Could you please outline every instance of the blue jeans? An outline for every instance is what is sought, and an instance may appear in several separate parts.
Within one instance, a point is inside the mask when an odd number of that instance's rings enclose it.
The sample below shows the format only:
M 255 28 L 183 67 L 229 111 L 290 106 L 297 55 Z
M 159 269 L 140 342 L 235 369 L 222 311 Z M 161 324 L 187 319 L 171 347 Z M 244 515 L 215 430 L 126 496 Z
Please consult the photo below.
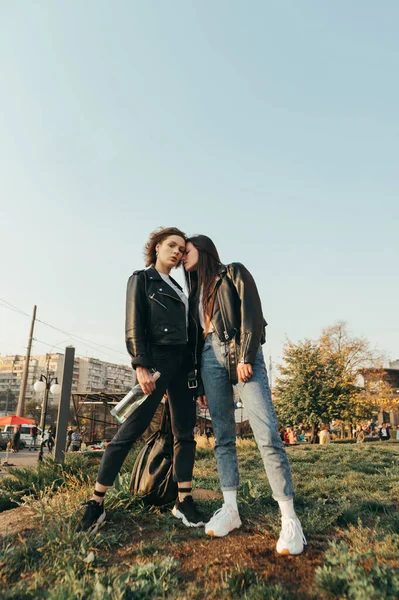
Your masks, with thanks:
M 228 352 L 228 345 L 220 341 L 215 332 L 207 336 L 203 349 L 201 372 L 213 427 L 216 439 L 215 452 L 222 491 L 235 490 L 239 488 L 239 476 L 236 446 L 236 430 L 233 391 L 227 370 Z M 273 496 L 277 502 L 292 499 L 294 494 L 291 471 L 286 452 L 278 432 L 278 421 L 272 401 L 263 354 L 260 346 L 253 367 L 253 375 L 247 383 L 238 382 L 237 387 L 240 398 L 244 405 L 256 441 L 259 448 Z

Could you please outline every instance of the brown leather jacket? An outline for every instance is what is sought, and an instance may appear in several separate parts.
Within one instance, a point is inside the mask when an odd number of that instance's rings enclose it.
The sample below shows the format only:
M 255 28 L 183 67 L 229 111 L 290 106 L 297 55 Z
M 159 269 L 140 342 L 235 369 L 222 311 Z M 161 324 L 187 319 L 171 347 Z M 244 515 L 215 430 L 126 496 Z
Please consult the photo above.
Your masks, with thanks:
M 211 292 L 216 289 L 216 293 L 211 322 L 219 339 L 229 344 L 229 364 L 230 378 L 233 384 L 237 382 L 237 363 L 240 362 L 253 364 L 260 345 L 265 342 L 265 328 L 267 324 L 263 316 L 261 302 L 255 282 L 249 271 L 240 263 L 232 263 L 228 265 L 220 265 L 215 285 Z M 198 302 L 194 302 L 191 311 L 198 331 L 197 335 L 196 364 L 199 372 L 200 359 L 203 343 L 203 331 L 200 325 L 198 315 Z M 196 333 L 191 331 L 190 339 L 194 339 Z

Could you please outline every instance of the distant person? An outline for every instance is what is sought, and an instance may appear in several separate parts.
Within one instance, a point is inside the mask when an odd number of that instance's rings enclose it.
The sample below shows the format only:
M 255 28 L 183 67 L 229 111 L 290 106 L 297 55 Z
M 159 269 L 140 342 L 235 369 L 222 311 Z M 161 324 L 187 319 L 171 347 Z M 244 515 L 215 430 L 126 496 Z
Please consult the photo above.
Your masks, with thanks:
M 49 433 L 48 431 L 43 428 L 44 430 L 42 436 L 41 448 L 40 449 L 42 455 L 43 453 L 44 447 L 48 445 Z
M 71 439 L 71 451 L 74 452 L 80 451 L 82 443 L 82 436 L 80 432 L 78 427 L 76 427 L 76 429 L 72 432 Z
M 388 441 L 390 438 L 390 434 L 388 426 L 388 424 L 384 423 L 383 423 L 379 431 L 379 437 L 381 441 Z
M 310 443 L 312 444 L 316 444 L 319 443 L 319 427 L 316 425 L 314 425 L 313 433 L 312 434 Z
M 300 433 L 298 438 L 300 443 L 306 442 L 305 431 L 302 429 Z
M 33 450 L 36 451 L 37 449 L 37 443 L 38 429 L 36 421 L 35 423 L 30 429 L 30 444 L 29 451 L 31 451 L 33 446 Z
M 49 436 L 47 446 L 48 444 L 49 453 L 52 453 L 55 443 L 55 439 L 56 435 L 55 428 L 52 426 L 50 426 L 48 430 Z
M 66 447 L 65 452 L 68 452 L 71 445 L 71 440 L 74 429 L 72 426 L 69 426 L 67 432 L 66 443 Z
M 358 431 L 357 429 L 356 438 L 356 442 L 359 443 L 363 443 L 365 439 L 365 431 L 363 427 L 361 426 L 360 425 Z
M 331 437 L 329 431 L 329 425 L 327 424 L 323 424 L 321 430 L 318 435 L 319 435 L 319 444 L 322 445 L 326 445 L 330 443 L 331 439 Z
M 19 452 L 20 445 L 21 427 L 19 424 L 18 426 L 14 428 L 14 433 L 12 439 L 12 450 L 14 453 Z
M 396 428 L 396 440 L 399 441 L 399 424 Z
M 290 427 L 288 434 L 289 440 L 289 444 L 291 445 L 295 445 L 297 444 L 297 440 L 295 431 L 293 427 L 291 429 Z

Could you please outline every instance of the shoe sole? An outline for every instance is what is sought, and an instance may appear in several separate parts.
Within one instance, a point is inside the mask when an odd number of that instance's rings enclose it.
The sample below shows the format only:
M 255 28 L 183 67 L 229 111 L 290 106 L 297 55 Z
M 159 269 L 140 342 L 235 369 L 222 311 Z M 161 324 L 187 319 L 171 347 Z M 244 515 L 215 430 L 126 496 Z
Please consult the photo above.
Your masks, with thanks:
M 280 551 L 278 551 L 276 550 L 279 555 L 293 555 L 293 556 L 302 554 L 304 549 L 303 549 L 299 551 L 294 553 L 289 550 L 288 548 L 285 548 Z
M 188 527 L 195 527 L 193 528 L 201 527 L 205 525 L 205 523 L 201 521 L 202 522 L 197 523 L 193 523 L 189 521 L 188 520 L 184 514 L 174 507 L 172 510 L 172 514 L 177 518 L 181 520 L 182 520 L 183 524 Z
M 208 535 L 211 537 L 224 537 L 226 536 L 233 531 L 237 530 L 238 529 L 242 526 L 242 523 L 241 523 L 235 527 L 234 526 L 231 530 L 224 534 L 215 534 L 214 530 L 211 530 L 205 531 L 206 535 Z

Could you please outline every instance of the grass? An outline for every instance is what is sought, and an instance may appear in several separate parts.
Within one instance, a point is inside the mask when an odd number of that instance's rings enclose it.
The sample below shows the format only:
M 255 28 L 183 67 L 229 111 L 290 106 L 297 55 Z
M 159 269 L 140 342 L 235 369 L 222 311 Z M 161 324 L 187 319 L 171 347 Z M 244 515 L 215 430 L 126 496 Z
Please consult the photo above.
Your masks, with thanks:
M 244 528 L 223 539 L 206 538 L 202 529 L 187 530 L 170 514 L 170 507 L 163 509 L 147 508 L 129 492 L 130 470 L 138 450 L 129 455 L 117 486 L 107 493 L 107 524 L 97 533 L 76 533 L 82 504 L 91 492 L 98 466 L 98 458 L 76 455 L 62 467 L 47 460 L 38 470 L 14 469 L 13 479 L 3 480 L 0 489 L 0 509 L 2 496 L 28 505 L 36 515 L 29 531 L 0 537 L 0 598 L 45 598 L 60 600 L 74 598 L 84 600 L 170 598 L 181 600 L 220 599 L 272 600 L 345 598 L 357 600 L 389 599 L 399 597 L 399 505 L 399 447 L 391 444 L 303 446 L 288 449 L 296 491 L 296 507 L 309 543 L 307 552 L 299 557 L 278 557 L 273 549 L 279 529 L 278 508 L 272 497 L 257 448 L 251 439 L 238 443 L 241 480 L 239 502 Z M 212 446 L 204 440 L 198 449 L 194 476 L 196 486 L 218 491 L 219 486 Z M 201 501 L 201 508 L 208 517 L 220 506 L 220 500 Z

